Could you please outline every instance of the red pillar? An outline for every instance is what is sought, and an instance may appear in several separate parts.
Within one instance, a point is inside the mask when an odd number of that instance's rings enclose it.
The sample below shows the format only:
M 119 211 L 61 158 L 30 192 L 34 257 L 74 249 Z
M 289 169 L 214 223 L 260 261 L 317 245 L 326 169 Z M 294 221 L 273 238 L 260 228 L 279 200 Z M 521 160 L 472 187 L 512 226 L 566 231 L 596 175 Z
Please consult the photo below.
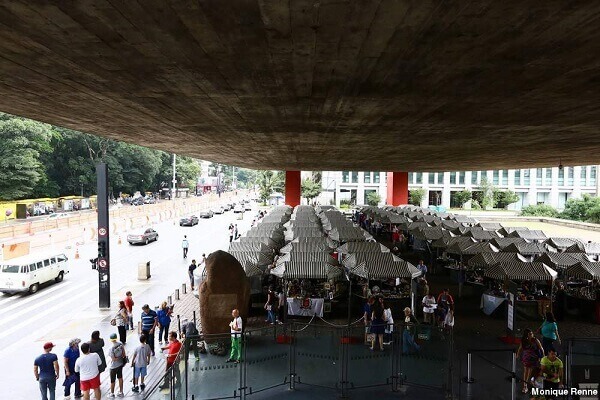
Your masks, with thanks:
M 387 195 L 386 204 L 396 206 L 401 205 L 408 204 L 408 172 L 387 172 Z
M 285 204 L 294 207 L 300 205 L 301 193 L 301 171 L 286 171 L 285 184 Z

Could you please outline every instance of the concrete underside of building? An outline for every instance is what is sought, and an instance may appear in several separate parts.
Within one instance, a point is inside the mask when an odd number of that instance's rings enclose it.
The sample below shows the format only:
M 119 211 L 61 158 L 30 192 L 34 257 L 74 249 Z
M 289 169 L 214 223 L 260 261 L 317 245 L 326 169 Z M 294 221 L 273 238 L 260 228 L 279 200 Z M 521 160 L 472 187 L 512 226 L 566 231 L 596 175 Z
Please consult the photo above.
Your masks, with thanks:
M 300 0 L 287 2 L 250 1 L 150 2 L 120 1 L 38 2 L 20 0 L 0 2 L 0 110 L 95 134 L 209 160 L 247 167 L 294 170 L 438 171 L 548 166 L 597 164 L 600 147 L 600 23 L 600 2 L 543 2 L 530 0 L 517 2 L 361 1 Z

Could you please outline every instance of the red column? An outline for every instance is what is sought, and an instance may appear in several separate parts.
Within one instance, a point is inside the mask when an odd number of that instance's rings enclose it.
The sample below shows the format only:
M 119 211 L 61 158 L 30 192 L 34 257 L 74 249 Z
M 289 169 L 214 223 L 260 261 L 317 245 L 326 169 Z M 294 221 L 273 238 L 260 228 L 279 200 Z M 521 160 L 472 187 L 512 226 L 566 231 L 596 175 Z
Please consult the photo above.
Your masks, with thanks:
M 301 193 L 301 171 L 286 171 L 285 184 L 285 204 L 294 207 L 300 205 Z
M 387 195 L 386 204 L 396 206 L 401 205 L 408 204 L 408 172 L 387 172 Z

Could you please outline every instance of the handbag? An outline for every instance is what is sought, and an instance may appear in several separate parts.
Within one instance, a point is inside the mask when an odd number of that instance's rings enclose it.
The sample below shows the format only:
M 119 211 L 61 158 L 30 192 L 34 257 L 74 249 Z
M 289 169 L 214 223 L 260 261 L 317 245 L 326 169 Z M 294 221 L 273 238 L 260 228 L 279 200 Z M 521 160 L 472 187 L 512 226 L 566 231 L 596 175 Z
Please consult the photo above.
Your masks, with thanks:
M 112 319 L 111 319 L 110 323 L 112 326 L 116 326 L 116 319 L 114 318 Z

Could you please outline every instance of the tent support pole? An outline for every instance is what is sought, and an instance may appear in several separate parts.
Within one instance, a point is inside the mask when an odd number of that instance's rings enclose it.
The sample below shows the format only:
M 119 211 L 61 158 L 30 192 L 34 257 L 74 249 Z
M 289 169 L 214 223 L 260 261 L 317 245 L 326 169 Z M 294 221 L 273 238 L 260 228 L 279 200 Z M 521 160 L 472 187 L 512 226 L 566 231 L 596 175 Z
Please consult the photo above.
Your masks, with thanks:
M 347 323 L 348 327 L 350 327 L 351 321 L 351 303 L 352 287 L 352 283 L 349 275 L 347 276 L 349 285 L 348 292 L 349 292 L 348 299 L 348 318 Z

